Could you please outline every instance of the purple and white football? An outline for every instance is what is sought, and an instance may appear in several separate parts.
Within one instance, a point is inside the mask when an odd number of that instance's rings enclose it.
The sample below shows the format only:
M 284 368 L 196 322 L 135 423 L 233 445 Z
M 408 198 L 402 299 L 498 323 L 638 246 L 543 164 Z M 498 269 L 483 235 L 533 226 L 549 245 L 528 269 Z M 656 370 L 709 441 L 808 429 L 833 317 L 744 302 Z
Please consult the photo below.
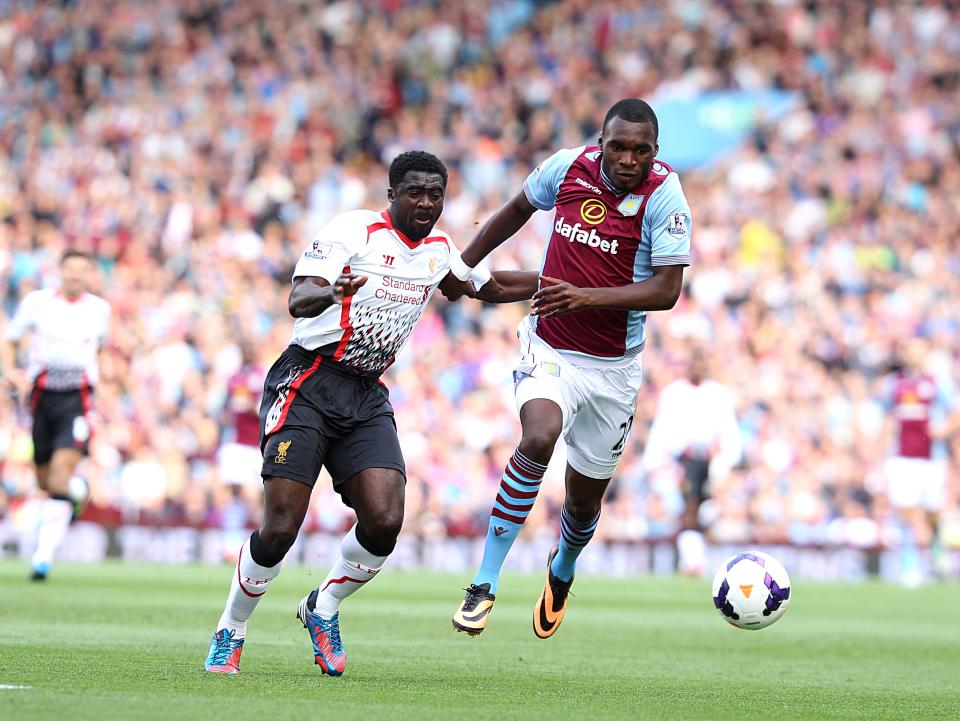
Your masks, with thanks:
M 737 553 L 725 560 L 714 577 L 712 590 L 714 605 L 727 622 L 741 629 L 758 630 L 770 626 L 784 614 L 789 606 L 791 597 L 790 579 L 783 565 L 769 554 L 757 551 Z

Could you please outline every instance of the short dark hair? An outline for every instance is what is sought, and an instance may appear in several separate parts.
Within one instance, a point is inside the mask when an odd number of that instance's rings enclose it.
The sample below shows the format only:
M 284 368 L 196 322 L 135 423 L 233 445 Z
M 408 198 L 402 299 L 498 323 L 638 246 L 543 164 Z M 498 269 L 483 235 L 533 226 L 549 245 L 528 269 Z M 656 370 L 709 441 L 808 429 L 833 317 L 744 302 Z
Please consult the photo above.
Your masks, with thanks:
M 612 118 L 619 117 L 629 122 L 639 123 L 650 122 L 657 138 L 659 133 L 658 121 L 655 113 L 650 105 L 642 99 L 636 98 L 627 98 L 617 101 L 608 111 L 603 122 L 604 131 Z
M 408 172 L 417 171 L 437 174 L 441 176 L 444 188 L 446 188 L 448 175 L 446 167 L 441 160 L 434 155 L 425 151 L 415 150 L 402 153 L 394 158 L 389 169 L 389 183 L 391 188 L 397 188 Z
M 91 256 L 87 253 L 75 248 L 67 248 L 62 254 L 60 260 L 61 265 L 71 258 L 81 258 L 90 262 Z

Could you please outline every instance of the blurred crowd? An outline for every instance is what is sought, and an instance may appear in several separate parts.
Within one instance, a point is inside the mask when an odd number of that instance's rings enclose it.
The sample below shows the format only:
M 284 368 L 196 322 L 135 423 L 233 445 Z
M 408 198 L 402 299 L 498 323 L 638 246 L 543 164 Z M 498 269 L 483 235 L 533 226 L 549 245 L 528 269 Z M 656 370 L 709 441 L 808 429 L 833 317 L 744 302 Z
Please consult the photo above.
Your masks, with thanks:
M 399 151 L 422 147 L 440 156 L 451 170 L 440 226 L 463 248 L 480 222 L 520 188 L 527 173 L 553 150 L 595 142 L 604 111 L 620 97 L 693 97 L 711 90 L 784 89 L 798 100 L 776 124 L 761 119 L 745 144 L 710 166 L 681 174 L 694 219 L 694 258 L 677 308 L 650 316 L 644 385 L 631 438 L 599 529 L 607 539 L 655 539 L 675 536 L 683 510 L 679 471 L 644 464 L 644 443 L 661 388 L 684 374 L 693 349 L 706 350 L 710 375 L 733 392 L 743 449 L 741 463 L 712 483 L 713 499 L 703 511 L 716 540 L 871 546 L 895 543 L 896 529 L 882 476 L 891 441 L 884 379 L 901 364 L 906 340 L 921 344 L 923 366 L 955 400 L 960 379 L 960 243 L 960 8 L 956 2 L 624 0 L 473 0 L 470 4 L 405 0 L 158 0 L 154 2 L 0 0 L 0 290 L 7 319 L 27 291 L 56 283 L 57 258 L 66 246 L 91 252 L 100 266 L 96 290 L 113 306 L 113 328 L 103 358 L 92 454 L 82 468 L 92 487 L 91 517 L 122 522 L 239 526 L 257 522 L 259 483 L 225 479 L 217 449 L 234 438 L 232 377 L 244 368 L 264 372 L 288 341 L 292 323 L 285 310 L 291 270 L 304 245 L 325 221 L 344 209 L 386 207 L 387 165 Z M 407 533 L 456 536 L 482 534 L 502 467 L 519 436 L 510 378 L 523 304 L 498 308 L 437 298 L 387 377 L 408 465 Z M 27 419 L 10 397 L 0 400 L 1 514 L 33 489 Z M 536 268 L 551 221 L 542 212 L 491 259 L 497 268 Z M 941 531 L 946 542 L 960 546 L 960 434 L 952 432 L 939 449 L 950 478 Z M 562 452 L 524 532 L 553 534 L 562 493 Z M 307 525 L 341 529 L 350 513 L 321 481 Z

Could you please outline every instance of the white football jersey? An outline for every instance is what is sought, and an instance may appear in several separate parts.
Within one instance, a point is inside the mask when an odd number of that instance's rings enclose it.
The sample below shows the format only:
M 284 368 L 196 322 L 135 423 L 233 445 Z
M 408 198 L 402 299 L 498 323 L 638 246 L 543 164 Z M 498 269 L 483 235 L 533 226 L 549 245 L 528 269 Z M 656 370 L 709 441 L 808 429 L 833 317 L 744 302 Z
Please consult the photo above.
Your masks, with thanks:
M 450 269 L 450 253 L 459 253 L 447 234 L 434 229 L 430 236 L 419 241 L 412 241 L 395 228 L 387 211 L 354 210 L 338 215 L 320 230 L 312 244 L 305 249 L 296 266 L 293 277 L 320 277 L 332 285 L 342 273 L 352 273 L 369 278 L 354 296 L 348 297 L 342 305 L 333 304 L 316 318 L 296 318 L 291 342 L 309 350 L 318 350 L 363 372 L 379 374 L 385 370 L 408 339 L 434 291 Z
M 44 289 L 31 292 L 23 299 L 7 329 L 7 339 L 19 341 L 28 330 L 33 332 L 28 351 L 28 372 L 40 387 L 56 390 L 73 390 L 94 385 L 98 380 L 97 353 L 105 341 L 109 330 L 110 306 L 105 300 L 87 292 L 72 302 L 57 289 Z

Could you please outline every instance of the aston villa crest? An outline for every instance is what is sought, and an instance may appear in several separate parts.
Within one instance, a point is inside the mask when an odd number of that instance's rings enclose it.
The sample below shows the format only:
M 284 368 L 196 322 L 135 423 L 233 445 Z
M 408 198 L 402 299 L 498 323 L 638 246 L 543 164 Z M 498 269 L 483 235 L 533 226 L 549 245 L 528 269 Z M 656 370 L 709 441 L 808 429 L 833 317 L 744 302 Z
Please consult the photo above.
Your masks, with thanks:
M 635 216 L 639 211 L 644 201 L 645 195 L 641 194 L 628 194 L 621 202 L 618 207 L 619 212 L 625 216 Z

